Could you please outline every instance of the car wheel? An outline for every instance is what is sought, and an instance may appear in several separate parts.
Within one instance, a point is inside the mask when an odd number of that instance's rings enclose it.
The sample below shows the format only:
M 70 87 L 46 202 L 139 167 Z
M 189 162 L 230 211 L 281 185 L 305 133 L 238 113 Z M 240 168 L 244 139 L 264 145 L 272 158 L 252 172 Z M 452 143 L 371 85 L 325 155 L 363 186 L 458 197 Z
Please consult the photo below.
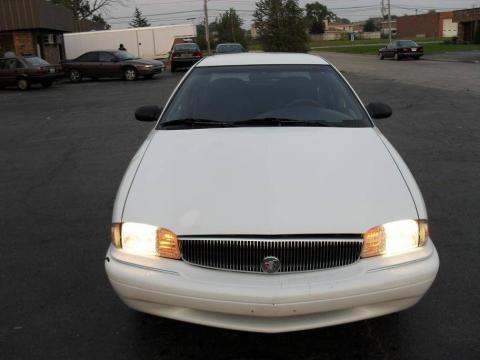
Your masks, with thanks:
M 384 56 L 383 53 L 379 52 L 378 54 L 378 58 L 381 60 L 384 60 Z
M 69 75 L 70 81 L 74 83 L 79 82 L 82 80 L 82 75 L 79 70 L 72 69 L 71 71 L 70 69 Z
M 47 88 L 48 88 L 52 86 L 52 82 L 50 81 L 45 81 L 41 83 L 42 87 Z
M 29 89 L 31 84 L 30 83 L 27 79 L 23 78 L 22 78 L 17 81 L 17 86 L 20 90 L 24 91 Z
M 420 56 L 415 56 L 414 59 L 416 60 L 420 60 Z
M 124 72 L 124 76 L 125 80 L 129 81 L 133 81 L 137 79 L 137 73 L 135 69 L 133 68 L 126 68 Z

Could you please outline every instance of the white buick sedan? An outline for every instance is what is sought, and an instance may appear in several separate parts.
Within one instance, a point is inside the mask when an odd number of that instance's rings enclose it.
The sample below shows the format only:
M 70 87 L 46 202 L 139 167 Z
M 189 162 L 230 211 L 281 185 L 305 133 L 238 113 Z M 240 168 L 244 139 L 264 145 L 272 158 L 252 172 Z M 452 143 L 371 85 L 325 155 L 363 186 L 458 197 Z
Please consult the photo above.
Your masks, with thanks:
M 323 58 L 302 54 L 250 54 L 246 53 L 208 57 L 197 63 L 184 77 L 163 109 L 153 106 L 137 109 L 136 118 L 142 121 L 156 121 L 156 125 L 129 165 L 118 192 L 113 212 L 112 241 L 106 257 L 106 271 L 116 294 L 132 309 L 163 317 L 224 328 L 261 332 L 283 332 L 322 327 L 376 317 L 409 308 L 419 301 L 434 281 L 439 267 L 438 255 L 428 233 L 427 211 L 420 191 L 406 164 L 371 120 L 391 116 L 391 108 L 376 102 L 365 107 L 341 74 Z

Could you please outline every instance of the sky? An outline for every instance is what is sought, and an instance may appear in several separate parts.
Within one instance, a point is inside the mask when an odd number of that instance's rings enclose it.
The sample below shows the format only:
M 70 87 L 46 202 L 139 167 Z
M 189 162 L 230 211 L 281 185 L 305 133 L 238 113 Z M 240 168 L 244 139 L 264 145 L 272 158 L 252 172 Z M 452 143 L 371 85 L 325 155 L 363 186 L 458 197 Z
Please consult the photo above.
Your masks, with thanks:
M 153 26 L 172 24 L 181 24 L 191 22 L 197 24 L 203 21 L 203 0 L 122 0 L 126 6 L 117 5 L 110 8 L 104 16 L 113 28 L 127 28 L 135 7 L 138 6 L 145 16 Z M 392 14 L 397 15 L 408 15 L 425 13 L 432 9 L 439 11 L 476 7 L 480 7 L 480 0 L 391 0 Z M 318 0 L 340 17 L 356 21 L 364 20 L 370 17 L 381 16 L 381 0 Z M 234 0 L 230 1 L 220 0 L 209 0 L 208 4 L 209 10 L 209 20 L 214 21 L 216 16 L 230 7 L 234 7 L 245 22 L 245 28 L 250 25 L 256 0 Z M 299 0 L 301 7 L 316 0 Z M 384 0 L 386 4 L 389 0 Z

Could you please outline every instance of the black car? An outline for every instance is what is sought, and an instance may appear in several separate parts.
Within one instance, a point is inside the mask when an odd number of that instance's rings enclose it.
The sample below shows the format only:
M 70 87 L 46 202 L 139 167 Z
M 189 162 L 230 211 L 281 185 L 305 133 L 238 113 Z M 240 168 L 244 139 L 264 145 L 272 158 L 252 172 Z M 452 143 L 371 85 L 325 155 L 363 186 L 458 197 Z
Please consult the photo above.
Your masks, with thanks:
M 215 53 L 217 54 L 221 54 L 238 53 L 246 52 L 245 48 L 240 44 L 238 43 L 222 43 L 217 45 Z
M 129 81 L 135 80 L 141 76 L 148 79 L 153 78 L 155 74 L 161 73 L 165 68 L 163 61 L 142 59 L 125 51 L 113 50 L 99 50 L 86 53 L 73 60 L 69 60 L 62 62 L 62 66 L 65 72 L 69 77 L 72 82 L 77 82 L 81 81 L 83 77 L 89 77 L 93 79 L 108 77 L 119 77 Z
M 203 55 L 199 47 L 196 43 L 179 43 L 174 46 L 171 52 L 170 60 L 171 64 L 171 71 L 174 72 L 179 68 L 188 68 L 200 60 L 203 56 Z
M 0 88 L 8 86 L 16 86 L 21 90 L 28 90 L 32 84 L 40 84 L 46 88 L 50 87 L 55 80 L 63 76 L 63 74 L 58 66 L 52 65 L 38 56 L 13 56 L 12 57 L 0 58 Z
M 424 51 L 423 47 L 419 45 L 415 42 L 411 40 L 395 40 L 390 43 L 385 47 L 379 50 L 378 55 L 381 60 L 388 58 L 392 58 L 396 60 L 399 60 L 403 58 L 412 58 L 416 60 L 420 59 L 424 55 Z

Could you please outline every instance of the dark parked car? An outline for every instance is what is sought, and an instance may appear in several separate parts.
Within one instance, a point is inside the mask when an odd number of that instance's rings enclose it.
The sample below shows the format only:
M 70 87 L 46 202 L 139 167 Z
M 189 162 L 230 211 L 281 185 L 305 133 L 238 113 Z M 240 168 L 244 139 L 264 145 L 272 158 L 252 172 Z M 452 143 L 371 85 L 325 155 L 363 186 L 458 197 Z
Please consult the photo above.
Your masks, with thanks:
M 411 40 L 395 40 L 390 43 L 385 47 L 379 50 L 378 55 L 381 60 L 388 58 L 394 58 L 395 60 L 399 60 L 403 58 L 412 58 L 416 60 L 420 59 L 420 57 L 424 55 L 424 51 L 423 47 L 419 45 L 415 42 Z
M 21 90 L 28 90 L 32 84 L 40 84 L 46 88 L 50 87 L 55 80 L 63 76 L 60 67 L 52 65 L 38 56 L 24 56 L 22 57 L 14 57 L 0 58 L 0 88 L 8 86 L 16 86 Z
M 220 54 L 239 53 L 246 52 L 246 50 L 241 44 L 237 43 L 222 43 L 217 45 L 216 50 L 216 54 Z
M 88 77 L 94 79 L 105 77 L 122 77 L 127 80 L 131 81 L 136 79 L 141 76 L 145 78 L 153 78 L 155 74 L 160 73 L 166 68 L 162 61 L 142 59 L 125 51 L 111 50 L 99 50 L 85 53 L 74 60 L 69 60 L 62 62 L 63 69 L 73 83 L 81 81 L 83 77 Z
M 174 46 L 171 52 L 170 60 L 171 62 L 171 71 L 173 72 L 180 68 L 188 68 L 200 60 L 203 56 L 203 55 L 199 47 L 196 43 L 179 43 Z

